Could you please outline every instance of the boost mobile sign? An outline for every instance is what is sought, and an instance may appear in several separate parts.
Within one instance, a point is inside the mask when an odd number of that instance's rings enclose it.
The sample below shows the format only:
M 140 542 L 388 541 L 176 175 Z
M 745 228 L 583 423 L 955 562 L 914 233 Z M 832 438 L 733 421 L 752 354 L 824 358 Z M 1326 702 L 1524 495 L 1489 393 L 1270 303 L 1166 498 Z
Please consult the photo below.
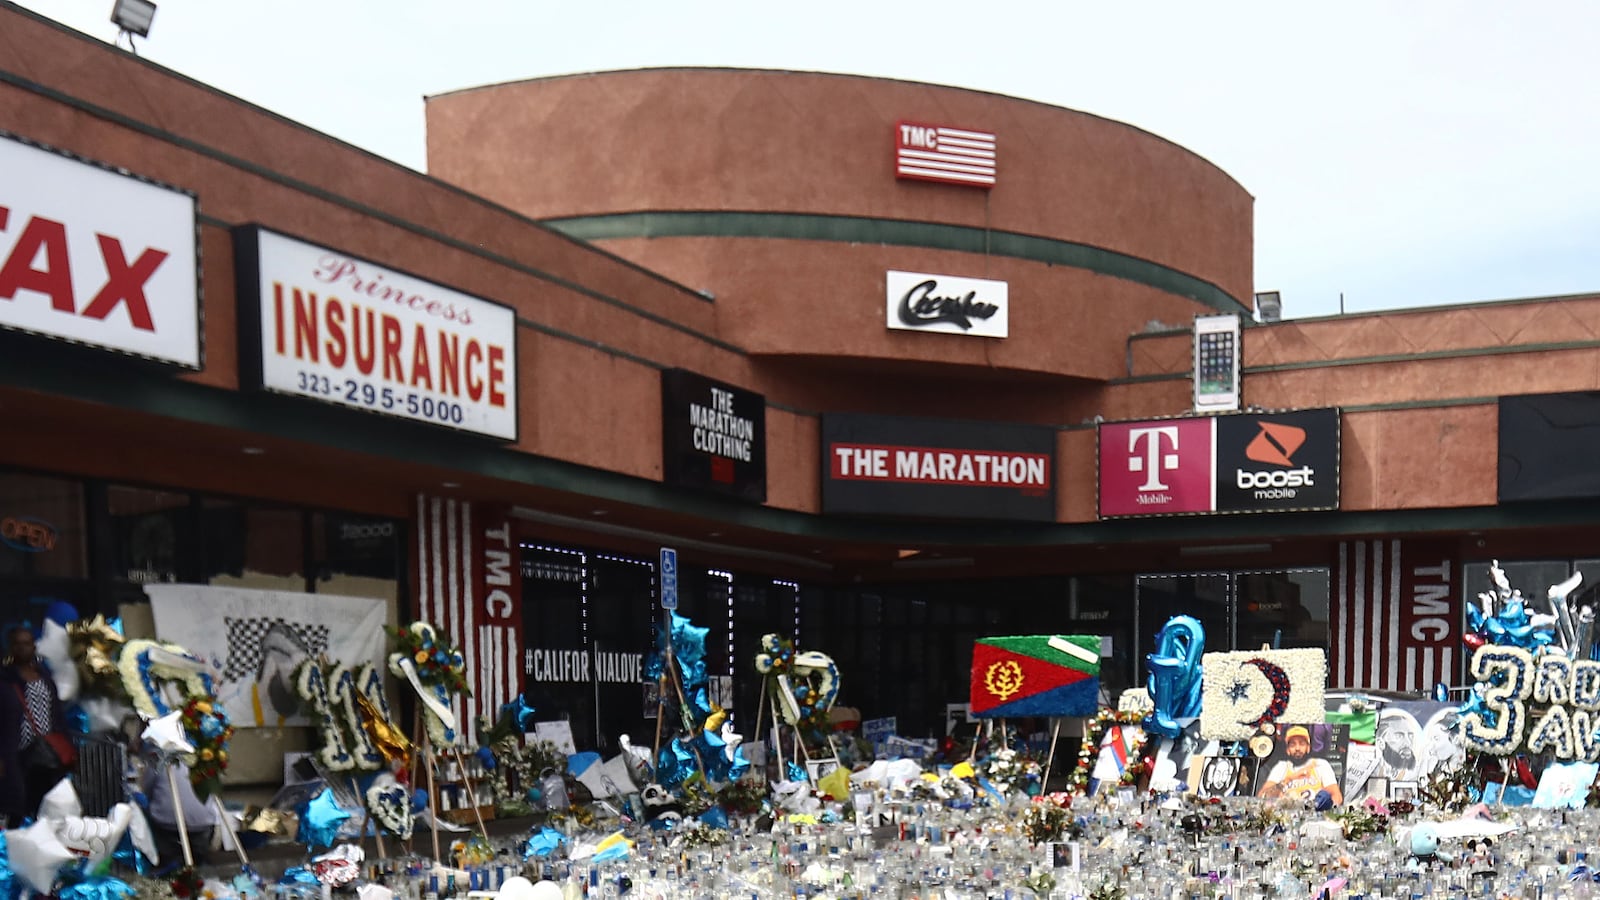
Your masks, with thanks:
M 1098 431 L 1099 513 L 1101 518 L 1136 516 L 1338 509 L 1340 410 L 1321 409 L 1269 414 L 1248 414 L 1100 424 Z

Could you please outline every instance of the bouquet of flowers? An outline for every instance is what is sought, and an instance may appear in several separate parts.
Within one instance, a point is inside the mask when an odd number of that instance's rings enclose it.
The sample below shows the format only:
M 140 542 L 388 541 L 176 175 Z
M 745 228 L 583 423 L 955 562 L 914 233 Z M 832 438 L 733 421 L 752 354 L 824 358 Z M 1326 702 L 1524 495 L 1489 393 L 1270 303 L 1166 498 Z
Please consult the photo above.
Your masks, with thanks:
M 1082 830 L 1072 819 L 1070 811 L 1070 796 L 1062 793 L 1034 797 L 1023 815 L 1023 828 L 1031 843 L 1035 845 L 1058 842 L 1069 835 L 1075 838 L 1081 836 Z
M 1004 747 L 995 751 L 982 763 L 980 771 L 983 777 L 1001 793 L 1006 794 L 1016 789 L 1025 789 L 1028 782 L 1039 780 L 1041 769 L 1039 762 L 1028 755 L 1010 747 Z
M 210 697 L 190 697 L 182 708 L 180 718 L 190 743 L 196 748 L 191 757 L 186 757 L 184 761 L 190 768 L 190 777 L 198 796 L 203 799 L 220 790 L 222 776 L 228 765 L 228 743 L 234 731 L 225 711 Z
M 472 694 L 465 675 L 463 656 L 446 636 L 440 634 L 426 623 L 418 622 L 406 627 L 394 627 L 390 629 L 396 643 L 396 652 L 408 656 L 415 665 L 419 681 L 426 686 L 442 686 L 448 694 Z

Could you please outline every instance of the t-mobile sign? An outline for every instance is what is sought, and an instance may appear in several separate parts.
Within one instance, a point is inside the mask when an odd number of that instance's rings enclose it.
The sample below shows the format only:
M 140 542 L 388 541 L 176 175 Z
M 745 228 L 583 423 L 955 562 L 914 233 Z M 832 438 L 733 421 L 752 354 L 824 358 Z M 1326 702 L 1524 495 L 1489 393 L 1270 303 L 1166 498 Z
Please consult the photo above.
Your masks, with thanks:
M 1101 424 L 1099 431 L 1099 509 L 1101 517 L 1138 516 L 1206 512 L 1215 508 L 1214 454 L 1215 450 L 1211 418 L 1195 418 Z

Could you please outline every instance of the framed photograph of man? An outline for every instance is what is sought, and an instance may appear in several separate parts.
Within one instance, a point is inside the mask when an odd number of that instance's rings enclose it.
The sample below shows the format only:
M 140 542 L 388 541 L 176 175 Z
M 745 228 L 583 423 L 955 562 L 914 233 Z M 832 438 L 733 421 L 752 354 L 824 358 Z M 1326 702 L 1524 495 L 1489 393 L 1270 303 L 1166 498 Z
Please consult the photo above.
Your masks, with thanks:
M 1319 806 L 1319 796 L 1325 794 L 1332 806 L 1344 805 L 1343 786 L 1345 759 L 1349 742 L 1347 725 L 1309 724 L 1279 724 L 1272 726 L 1272 732 L 1252 740 L 1252 745 L 1261 745 L 1263 736 L 1272 743 L 1270 751 L 1264 755 L 1257 770 L 1253 793 L 1263 799 L 1280 799 Z
M 1198 796 L 1205 798 L 1219 798 L 1248 795 L 1257 769 L 1257 761 L 1249 757 L 1215 755 L 1195 756 L 1191 771 L 1191 785 Z

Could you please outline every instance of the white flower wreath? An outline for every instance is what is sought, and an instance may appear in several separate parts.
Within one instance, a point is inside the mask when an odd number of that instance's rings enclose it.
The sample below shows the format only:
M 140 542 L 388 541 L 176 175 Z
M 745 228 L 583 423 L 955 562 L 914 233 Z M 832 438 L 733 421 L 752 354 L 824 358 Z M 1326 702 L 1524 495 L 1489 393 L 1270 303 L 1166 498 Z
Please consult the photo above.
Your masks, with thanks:
M 294 688 L 297 695 L 308 707 L 319 735 L 319 744 L 314 754 L 319 764 L 329 772 L 347 772 L 356 768 L 356 760 L 346 749 L 343 735 L 333 714 L 327 690 L 327 676 L 319 663 L 312 659 L 305 659 L 293 671 Z
M 206 664 L 178 645 L 146 639 L 136 639 L 127 642 L 120 653 L 117 664 L 121 679 L 133 705 L 144 719 L 153 720 L 182 707 L 169 705 L 163 693 L 166 684 L 176 683 L 185 702 L 191 698 L 209 698 L 212 694 L 212 685 Z
M 411 837 L 414 821 L 408 792 L 391 774 L 385 773 L 378 777 L 366 791 L 367 806 L 378 824 L 402 840 L 407 840 Z
M 1320 648 L 1217 652 L 1203 654 L 1202 706 L 1200 720 L 1200 736 L 1209 740 L 1247 740 L 1265 723 L 1315 724 L 1326 721 L 1324 703 L 1327 673 L 1326 652 Z

